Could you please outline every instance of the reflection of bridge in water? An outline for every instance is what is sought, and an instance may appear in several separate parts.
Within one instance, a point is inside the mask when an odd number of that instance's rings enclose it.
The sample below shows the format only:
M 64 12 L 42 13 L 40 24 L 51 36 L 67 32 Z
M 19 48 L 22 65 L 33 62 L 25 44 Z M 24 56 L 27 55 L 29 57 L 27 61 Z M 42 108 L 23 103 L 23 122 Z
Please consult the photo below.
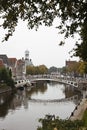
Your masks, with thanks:
M 56 99 L 50 99 L 52 100 L 48 99 L 47 100 L 41 99 L 34 99 L 30 98 L 29 101 L 36 103 L 55 103 L 64 102 L 73 101 L 78 99 L 78 95 L 74 95 L 74 96 L 68 98 Z

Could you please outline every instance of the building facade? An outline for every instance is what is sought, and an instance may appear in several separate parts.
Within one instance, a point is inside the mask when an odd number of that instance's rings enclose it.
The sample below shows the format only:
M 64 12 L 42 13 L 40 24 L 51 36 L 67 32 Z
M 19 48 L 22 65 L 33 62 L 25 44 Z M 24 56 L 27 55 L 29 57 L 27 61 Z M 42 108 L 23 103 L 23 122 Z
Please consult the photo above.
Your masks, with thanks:
M 32 60 L 29 58 L 29 51 L 27 49 L 25 52 L 25 65 L 28 66 L 33 66 Z
M 12 74 L 12 78 L 15 79 L 25 79 L 26 71 L 26 66 L 33 66 L 32 60 L 29 58 L 29 52 L 27 49 L 25 52 L 25 58 L 19 59 L 18 60 L 15 58 L 8 58 L 7 55 L 3 54 L 4 55 L 0 55 L 0 67 L 5 67 L 11 69 Z

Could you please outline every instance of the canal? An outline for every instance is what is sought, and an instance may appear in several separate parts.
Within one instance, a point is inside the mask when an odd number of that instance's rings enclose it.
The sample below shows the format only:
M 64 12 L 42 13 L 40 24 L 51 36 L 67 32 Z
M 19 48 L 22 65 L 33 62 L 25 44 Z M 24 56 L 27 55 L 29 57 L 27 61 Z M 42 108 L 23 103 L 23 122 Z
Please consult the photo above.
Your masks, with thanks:
M 72 111 L 74 110 L 80 99 L 80 93 L 72 87 L 67 85 L 56 83 L 58 82 L 37 82 L 35 86 L 30 90 L 29 88 L 25 88 L 24 90 L 17 90 L 17 92 L 13 93 L 12 92 L 0 94 L 0 130 L 37 130 L 38 125 L 42 125 L 38 123 L 39 118 L 45 118 L 43 117 L 47 114 L 50 114 L 55 115 L 62 119 L 66 119 L 70 116 Z M 75 95 L 75 99 L 70 97 L 74 97 Z

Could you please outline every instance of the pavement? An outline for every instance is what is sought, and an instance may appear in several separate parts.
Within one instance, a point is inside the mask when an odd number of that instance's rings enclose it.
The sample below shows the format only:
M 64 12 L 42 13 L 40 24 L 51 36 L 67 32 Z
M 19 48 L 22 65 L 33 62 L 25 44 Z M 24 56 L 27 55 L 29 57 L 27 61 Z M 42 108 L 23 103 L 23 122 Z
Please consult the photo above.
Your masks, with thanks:
M 70 120 L 74 121 L 75 120 L 81 120 L 83 116 L 84 112 L 87 108 L 87 99 L 82 99 L 82 101 L 78 104 L 80 105 L 77 105 L 75 109 L 71 115 L 70 118 Z

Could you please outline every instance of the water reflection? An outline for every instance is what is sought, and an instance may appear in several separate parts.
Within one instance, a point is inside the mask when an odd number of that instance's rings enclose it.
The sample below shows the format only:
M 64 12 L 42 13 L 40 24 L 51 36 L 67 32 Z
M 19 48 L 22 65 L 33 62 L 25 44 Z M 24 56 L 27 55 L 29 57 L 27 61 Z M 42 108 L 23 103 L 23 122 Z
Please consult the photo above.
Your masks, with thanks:
M 13 130 L 18 130 L 16 129 L 25 130 L 36 130 L 37 128 L 38 123 L 38 119 L 45 116 L 47 114 L 54 114 L 58 116 L 63 119 L 68 118 L 71 113 L 74 109 L 77 103 L 78 103 L 78 99 L 75 99 L 73 102 L 72 100 L 67 102 L 51 103 L 40 103 L 36 102 L 36 103 L 30 101 L 31 98 L 35 98 L 35 99 L 39 98 L 40 99 L 42 98 L 47 99 L 68 98 L 75 95 L 79 95 L 77 96 L 80 97 L 80 93 L 76 92 L 74 88 L 53 82 L 48 83 L 46 82 L 38 82 L 35 87 L 30 90 L 26 89 L 23 91 L 18 90 L 17 92 L 13 93 L 8 93 L 0 94 L 0 129 Z
M 7 115 L 10 108 L 13 109 L 12 105 L 11 105 L 13 101 L 14 97 L 14 94 L 11 92 L 7 92 L 9 93 L 0 94 L 0 117 L 4 117 L 3 118 Z
M 31 99 L 41 99 L 46 100 L 44 99 L 49 100 L 53 99 L 53 100 L 57 99 L 61 99 L 70 98 L 74 96 L 74 95 L 78 95 L 78 99 L 79 97 L 80 99 L 81 93 L 82 92 L 76 91 L 76 89 L 72 86 L 61 84 L 59 84 L 55 82 L 48 82 L 50 83 L 45 82 L 43 86 L 42 84 L 43 82 L 40 81 L 40 83 L 39 81 L 34 89 L 32 89 Z

